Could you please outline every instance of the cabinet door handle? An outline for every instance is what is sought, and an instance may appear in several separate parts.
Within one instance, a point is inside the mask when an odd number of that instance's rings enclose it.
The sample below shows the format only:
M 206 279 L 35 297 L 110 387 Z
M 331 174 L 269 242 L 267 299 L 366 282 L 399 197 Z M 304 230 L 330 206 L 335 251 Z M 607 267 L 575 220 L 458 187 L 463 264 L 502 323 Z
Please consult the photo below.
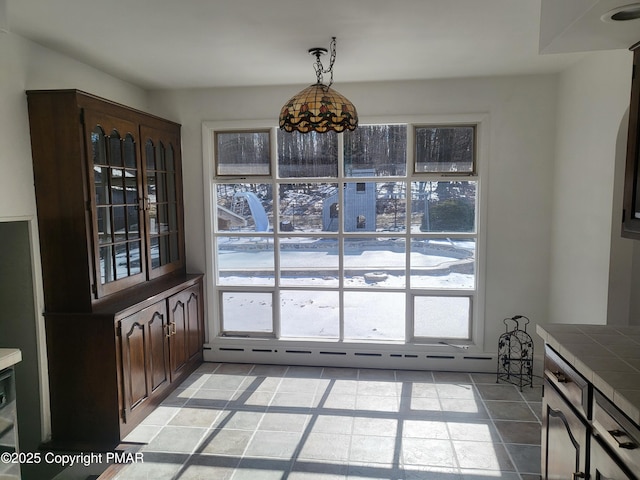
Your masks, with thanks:
M 171 327 L 171 335 L 176 335 L 177 333 L 177 324 L 174 322 L 172 322 L 170 323 Z
M 170 338 L 172 334 L 171 327 L 171 323 L 170 323 L 166 325 L 166 331 L 165 336 L 166 338 Z
M 557 370 L 558 371 L 553 371 L 551 372 L 552 374 L 559 383 L 569 383 L 570 379 L 561 371 Z
M 639 447 L 635 442 L 631 441 L 621 441 L 620 437 L 624 437 L 631 438 L 624 430 L 618 429 L 610 430 L 608 432 L 614 439 L 617 443 L 619 448 L 630 449 L 635 449 Z
M 585 473 L 581 472 L 574 472 L 572 475 L 572 480 L 578 480 L 576 479 L 586 478 L 586 477 Z

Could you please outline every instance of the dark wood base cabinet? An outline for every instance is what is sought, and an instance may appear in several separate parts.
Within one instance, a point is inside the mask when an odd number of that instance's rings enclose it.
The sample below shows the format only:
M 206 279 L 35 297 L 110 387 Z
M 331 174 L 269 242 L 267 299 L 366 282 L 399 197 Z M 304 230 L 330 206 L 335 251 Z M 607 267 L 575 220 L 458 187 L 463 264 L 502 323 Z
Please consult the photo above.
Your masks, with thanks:
M 638 480 L 640 472 L 640 430 L 588 381 L 583 377 L 553 349 L 546 344 L 545 349 L 545 362 L 542 422 L 542 443 L 541 456 L 542 478 L 546 480 Z
M 191 275 L 184 278 L 167 279 L 130 297 L 132 302 L 106 305 L 93 314 L 51 314 L 46 316 L 53 437 L 48 447 L 54 449 L 111 451 L 183 380 L 202 362 L 203 327 L 202 280 L 201 275 Z

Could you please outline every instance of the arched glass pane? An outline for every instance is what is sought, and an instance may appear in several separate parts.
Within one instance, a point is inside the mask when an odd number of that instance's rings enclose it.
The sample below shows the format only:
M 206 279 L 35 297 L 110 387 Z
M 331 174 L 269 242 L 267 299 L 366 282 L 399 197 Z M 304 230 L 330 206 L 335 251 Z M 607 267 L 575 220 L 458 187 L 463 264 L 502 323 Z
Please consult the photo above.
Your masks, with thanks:
M 130 168 L 136 168 L 136 158 L 135 141 L 131 135 L 128 133 L 123 142 L 124 156 L 124 163 L 125 167 Z
M 156 150 L 156 169 L 159 170 L 166 170 L 165 151 L 166 151 L 164 145 L 160 142 L 157 147 Z
M 122 166 L 122 154 L 121 139 L 119 134 L 115 129 L 109 137 L 109 164 L 112 166 Z
M 91 145 L 92 159 L 94 167 L 94 174 L 95 200 L 97 205 L 104 205 L 110 203 L 109 178 L 109 170 L 105 165 L 107 164 L 106 155 L 106 137 L 104 132 L 101 127 L 96 126 L 90 135 L 91 141 Z
M 155 149 L 152 141 L 148 140 L 145 145 L 145 149 L 146 165 L 147 169 L 155 170 L 155 164 L 156 166 L 155 157 Z
M 169 172 L 175 172 L 174 151 L 173 147 L 170 143 L 166 148 L 165 156 L 166 162 L 166 170 Z
M 100 126 L 96 126 L 91 134 L 93 165 L 106 165 L 106 153 L 105 134 L 103 130 Z

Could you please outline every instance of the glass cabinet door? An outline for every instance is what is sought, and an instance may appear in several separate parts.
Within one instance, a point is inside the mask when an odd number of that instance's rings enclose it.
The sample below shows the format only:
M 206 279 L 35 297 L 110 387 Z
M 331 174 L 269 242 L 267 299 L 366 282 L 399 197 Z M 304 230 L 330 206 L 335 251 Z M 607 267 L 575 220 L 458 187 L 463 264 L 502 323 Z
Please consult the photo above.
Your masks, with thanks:
M 91 188 L 93 197 L 95 270 L 95 294 L 99 297 L 127 287 L 142 280 L 146 269 L 143 260 L 143 219 L 140 204 L 140 181 L 137 145 L 137 125 L 122 120 L 85 113 L 85 126 L 87 130 L 89 159 L 91 171 Z
M 143 154 L 145 207 L 148 236 L 148 256 L 147 263 L 150 278 L 154 278 L 180 268 L 184 265 L 184 246 L 181 240 L 182 221 L 180 184 L 180 153 L 177 135 L 173 135 L 169 132 L 158 131 L 144 126 L 141 129 L 144 142 Z

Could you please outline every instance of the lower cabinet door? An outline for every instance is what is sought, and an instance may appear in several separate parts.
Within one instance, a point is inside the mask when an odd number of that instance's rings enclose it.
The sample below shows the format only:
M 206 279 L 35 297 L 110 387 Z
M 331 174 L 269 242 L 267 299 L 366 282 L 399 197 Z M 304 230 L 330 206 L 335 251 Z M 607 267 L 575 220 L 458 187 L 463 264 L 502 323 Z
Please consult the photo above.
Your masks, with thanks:
M 586 478 L 586 453 L 588 446 L 588 431 L 585 423 L 571 408 L 569 404 L 546 379 L 544 386 L 542 434 L 542 478 L 549 480 L 577 480 L 581 478 Z
M 637 478 L 627 471 L 607 450 L 600 442 L 598 438 L 592 436 L 590 454 L 591 454 L 590 465 L 590 480 L 636 480 Z
M 128 422 L 138 406 L 142 405 L 147 398 L 156 390 L 169 381 L 169 369 L 167 341 L 166 337 L 168 333 L 167 322 L 166 303 L 164 300 L 132 315 L 120 320 L 119 328 L 122 363 L 123 397 L 123 407 L 122 418 L 124 423 Z
M 195 357 L 201 355 L 203 342 L 202 321 L 202 296 L 200 282 L 168 298 L 169 312 L 169 329 L 171 333 L 169 342 L 171 371 L 172 380 L 188 362 Z

